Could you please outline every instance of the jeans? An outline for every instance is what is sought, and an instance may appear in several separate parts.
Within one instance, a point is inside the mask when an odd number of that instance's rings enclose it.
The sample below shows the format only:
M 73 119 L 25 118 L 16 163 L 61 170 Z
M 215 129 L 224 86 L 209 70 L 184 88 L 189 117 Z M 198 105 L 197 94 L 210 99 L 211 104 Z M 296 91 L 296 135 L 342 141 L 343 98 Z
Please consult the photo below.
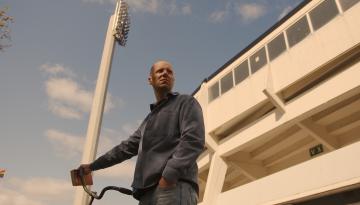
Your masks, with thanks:
M 178 181 L 178 183 L 172 187 L 164 188 L 157 187 L 153 189 L 148 191 L 141 197 L 139 201 L 139 205 L 196 205 L 198 197 L 196 192 L 195 190 L 189 183 L 181 181 Z

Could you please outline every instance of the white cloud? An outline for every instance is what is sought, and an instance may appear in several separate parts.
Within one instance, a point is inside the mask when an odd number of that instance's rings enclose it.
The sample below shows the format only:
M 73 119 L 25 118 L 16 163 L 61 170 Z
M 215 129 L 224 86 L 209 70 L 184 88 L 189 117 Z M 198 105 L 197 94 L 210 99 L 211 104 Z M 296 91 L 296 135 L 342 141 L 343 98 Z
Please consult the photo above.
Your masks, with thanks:
M 221 11 L 214 11 L 214 12 L 210 14 L 209 20 L 214 23 L 220 23 L 224 21 L 225 19 L 226 13 L 227 15 L 227 11 L 223 10 Z
M 75 74 L 71 70 L 67 68 L 62 65 L 58 64 L 52 65 L 46 64 L 44 64 L 40 66 L 40 70 L 48 74 L 52 75 L 63 74 L 67 76 L 75 77 Z
M 190 4 L 185 4 L 181 9 L 182 14 L 187 15 L 191 14 L 192 12 L 192 8 Z
M 292 6 L 287 6 L 289 7 L 284 8 L 278 17 L 278 20 L 282 19 L 282 18 L 288 14 L 292 9 Z
M 122 132 L 126 135 L 130 135 L 131 134 L 140 126 L 141 122 L 142 121 L 138 121 L 134 123 L 126 123 L 121 126 L 121 128 Z
M 159 2 L 163 0 L 132 0 L 128 1 L 130 7 L 135 11 L 147 12 L 150 13 L 155 14 L 160 12 L 161 10 L 162 12 L 161 3 L 162 2 Z M 172 3 L 171 1 L 171 3 L 170 6 Z
M 131 160 L 129 160 L 122 162 L 122 163 L 109 168 L 96 171 L 96 175 L 100 177 L 109 178 L 117 178 L 128 179 L 133 177 L 133 175 L 135 167 L 135 162 Z
M 45 134 L 48 139 L 51 143 L 58 157 L 65 158 L 80 157 L 82 153 L 85 139 L 85 137 L 78 136 L 66 133 L 56 130 L 47 130 Z M 107 178 L 118 178 L 127 179 L 132 178 L 135 166 L 135 162 L 131 160 L 127 160 L 120 164 L 109 168 L 100 170 L 96 172 L 96 176 Z M 115 146 L 121 142 L 121 140 L 128 137 L 121 137 L 119 131 L 108 129 L 104 129 L 105 134 L 100 137 L 98 153 L 102 154 L 108 151 Z M 35 179 L 31 180 L 28 180 L 28 183 L 24 185 L 22 189 L 33 195 L 40 194 L 44 195 L 45 194 L 49 195 L 54 194 L 52 191 L 47 192 L 41 189 L 30 190 L 31 186 L 25 186 L 28 184 L 39 184 L 41 180 Z M 67 183 L 56 183 L 52 180 L 48 180 L 44 179 L 41 183 L 48 184 L 47 187 L 54 187 L 51 189 L 56 190 L 67 189 Z M 124 126 L 124 130 L 120 132 L 126 133 L 130 127 L 134 127 L 129 124 Z
M 54 129 L 49 129 L 43 133 L 52 146 L 57 156 L 64 159 L 79 158 L 81 157 L 84 147 L 85 140 L 85 136 L 81 136 L 68 133 Z M 123 140 L 128 138 L 130 134 L 132 134 L 139 124 L 139 121 L 133 123 L 129 123 L 122 125 L 120 130 L 115 130 L 106 128 L 102 129 L 101 137 L 99 137 L 99 141 L 97 153 L 102 154 L 108 151 L 112 148 L 117 145 Z
M 26 195 L 31 196 L 35 198 L 48 199 L 62 198 L 70 194 L 73 189 L 73 188 L 70 182 L 65 180 L 47 177 L 43 177 L 43 178 L 38 177 L 36 178 L 23 179 L 17 178 L 11 178 L 9 181 L 10 185 L 14 187 L 22 193 Z
M 105 3 L 105 0 L 82 0 L 83 2 L 90 3 L 98 3 L 102 4 Z M 114 2 L 112 1 L 107 1 L 110 2 Z
M 52 145 L 54 149 L 57 156 L 68 159 L 70 158 L 77 157 L 82 153 L 85 140 L 86 139 L 82 136 L 78 136 L 52 129 L 50 129 L 45 132 L 46 137 Z
M 176 0 L 127 0 L 126 2 L 128 3 L 131 10 L 135 12 L 141 12 L 155 14 L 161 14 L 176 15 L 178 14 L 187 15 L 191 14 L 191 5 L 187 3 L 178 3 L 182 1 Z M 113 3 L 113 4 L 117 1 L 113 0 L 82 0 L 83 2 L 90 3 L 97 3 L 101 4 L 108 3 Z
M 7 179 L 2 183 L 0 185 L 0 203 L 6 205 L 39 205 L 52 204 L 58 202 L 69 202 L 72 198 L 72 194 L 73 188 L 69 182 L 64 180 L 53 178 L 47 177 L 42 178 L 11 178 Z
M 122 139 L 124 139 L 121 135 L 121 137 L 118 135 L 109 135 L 109 133 L 104 132 L 100 137 L 99 141 L 98 152 L 96 153 L 102 154 L 108 151 L 120 143 Z
M 191 5 L 189 4 L 181 4 L 179 3 L 175 0 L 129 0 L 127 1 L 131 9 L 136 12 L 145 12 L 155 14 L 167 14 L 172 15 L 181 14 L 186 15 L 191 14 Z
M 82 113 L 70 107 L 63 105 L 59 104 L 55 101 L 49 101 L 49 107 L 50 111 L 54 113 L 56 115 L 62 118 L 71 119 L 82 119 Z
M 224 22 L 227 17 L 230 16 L 235 15 L 233 14 L 240 16 L 241 20 L 246 23 L 251 22 L 249 21 L 255 20 L 265 15 L 266 11 L 266 7 L 264 5 L 255 3 L 247 3 L 242 4 L 231 1 L 227 2 L 225 8 L 222 10 L 218 10 L 211 13 L 209 17 L 210 22 L 215 23 L 220 23 Z
M 45 82 L 46 93 L 48 97 L 48 105 L 51 112 L 59 117 L 69 119 L 82 119 L 83 115 L 90 112 L 92 104 L 93 95 L 93 91 L 89 89 L 83 88 L 85 87 L 75 80 L 75 74 L 69 69 L 57 64 L 53 66 L 47 64 L 43 64 L 40 69 L 43 73 L 49 74 L 49 78 Z M 122 100 L 118 98 L 113 97 L 109 92 L 107 95 L 104 111 L 106 113 L 110 110 L 114 108 L 123 104 Z M 61 74 L 63 76 L 58 76 Z
M 211 13 L 209 17 L 210 22 L 215 23 L 220 23 L 224 22 L 224 21 L 227 17 L 228 16 L 232 13 L 231 11 L 232 5 L 231 7 L 232 3 L 231 2 L 227 2 L 229 3 L 226 3 L 225 8 L 222 10 L 218 10 Z
M 0 183 L 0 200 L 1 204 L 8 205 L 46 205 L 42 203 L 42 202 L 31 199 L 27 196 L 18 192 L 18 191 L 13 190 L 2 187 Z
M 46 92 L 49 98 L 49 107 L 51 111 L 61 117 L 68 118 L 72 118 L 72 115 L 76 119 L 81 118 L 81 114 L 91 111 L 92 100 L 93 96 L 91 92 L 81 88 L 79 84 L 73 80 L 69 78 L 51 78 L 46 81 Z
M 50 129 L 45 132 L 45 135 L 52 146 L 57 156 L 61 158 L 68 159 L 77 157 L 81 157 L 84 148 L 85 140 L 85 136 L 79 136 L 67 133 L 54 129 Z M 115 137 L 109 137 L 105 134 L 100 135 L 99 140 L 98 153 L 103 153 L 109 150 L 120 142 L 120 138 L 118 141 Z
M 241 18 L 244 22 L 248 22 L 254 20 L 255 20 L 265 15 L 266 11 L 266 7 L 263 5 L 254 3 L 251 3 L 247 4 L 237 4 L 235 8 L 236 12 Z
M 74 119 L 81 119 L 83 114 L 89 112 L 91 108 L 92 100 L 92 94 L 91 92 L 81 88 L 78 83 L 73 80 L 69 78 L 51 78 L 46 81 L 46 91 L 48 98 L 50 111 L 56 115 L 63 118 Z

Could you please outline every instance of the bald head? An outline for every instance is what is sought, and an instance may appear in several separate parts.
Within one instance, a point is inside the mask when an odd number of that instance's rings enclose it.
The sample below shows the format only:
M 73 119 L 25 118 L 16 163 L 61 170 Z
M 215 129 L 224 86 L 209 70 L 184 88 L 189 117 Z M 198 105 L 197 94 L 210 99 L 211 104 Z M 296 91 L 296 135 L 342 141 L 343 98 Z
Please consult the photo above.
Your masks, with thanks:
M 152 66 L 150 70 L 150 74 L 151 76 L 154 72 L 154 69 L 157 67 L 161 67 L 165 66 L 170 67 L 172 68 L 172 64 L 169 62 L 165 60 L 159 60 L 155 62 Z
M 157 97 L 157 100 L 163 98 L 158 96 L 166 96 L 166 93 L 171 92 L 172 89 L 174 84 L 175 79 L 173 69 L 171 64 L 167 61 L 163 60 L 158 60 L 160 61 L 155 62 L 151 68 L 148 80 L 149 83 L 153 88 Z

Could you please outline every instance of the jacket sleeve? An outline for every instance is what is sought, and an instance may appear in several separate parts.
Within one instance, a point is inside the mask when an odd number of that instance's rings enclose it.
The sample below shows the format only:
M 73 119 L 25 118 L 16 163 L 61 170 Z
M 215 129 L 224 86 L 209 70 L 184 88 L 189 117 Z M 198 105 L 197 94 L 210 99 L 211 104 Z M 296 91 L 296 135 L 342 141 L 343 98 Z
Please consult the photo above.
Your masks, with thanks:
M 123 161 L 132 157 L 138 154 L 138 149 L 141 136 L 141 125 L 128 139 L 123 141 L 118 145 L 113 148 L 109 151 L 95 160 L 95 161 L 90 164 L 90 169 L 93 171 L 106 168 L 122 162 Z
M 167 163 L 162 173 L 162 175 L 167 181 L 172 182 L 177 182 L 180 176 L 182 171 L 186 170 L 195 164 L 198 157 L 204 149 L 205 137 L 204 124 L 202 111 L 200 106 L 196 99 L 191 96 L 182 106 L 180 109 L 179 119 L 180 135 L 180 141 L 174 153 Z

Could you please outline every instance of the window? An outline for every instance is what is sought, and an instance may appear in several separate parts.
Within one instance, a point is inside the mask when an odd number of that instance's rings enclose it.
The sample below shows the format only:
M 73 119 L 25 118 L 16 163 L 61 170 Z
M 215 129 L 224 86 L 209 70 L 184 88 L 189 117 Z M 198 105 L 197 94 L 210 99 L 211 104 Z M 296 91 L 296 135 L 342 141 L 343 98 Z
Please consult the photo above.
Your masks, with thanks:
M 289 46 L 292 47 L 301 41 L 307 36 L 310 34 L 310 30 L 307 18 L 306 19 L 306 16 L 303 17 L 289 28 L 286 31 L 286 32 L 288 39 Z
M 248 77 L 249 75 L 248 60 L 245 60 L 245 61 L 241 63 L 238 67 L 234 69 L 235 84 L 238 84 Z
M 209 102 L 210 102 L 215 99 L 219 96 L 219 83 L 217 82 L 209 88 L 208 93 L 208 98 Z
M 262 48 L 250 57 L 250 64 L 252 73 L 254 73 L 264 66 L 267 62 L 266 55 L 265 47 Z
M 270 61 L 274 60 L 276 58 L 282 53 L 286 50 L 285 38 L 284 37 L 283 33 L 281 33 L 269 43 L 268 43 L 267 47 L 268 46 L 269 57 Z
M 227 74 L 220 80 L 221 84 L 221 94 L 223 94 L 229 90 L 233 87 L 233 77 L 232 72 L 231 72 Z
M 317 30 L 333 19 L 339 13 L 335 0 L 328 0 L 324 1 L 315 8 L 309 13 L 313 26 L 314 30 Z
M 342 8 L 343 8 L 344 11 L 348 10 L 350 8 L 356 4 L 356 3 L 360 2 L 360 0 L 339 0 L 340 3 Z

